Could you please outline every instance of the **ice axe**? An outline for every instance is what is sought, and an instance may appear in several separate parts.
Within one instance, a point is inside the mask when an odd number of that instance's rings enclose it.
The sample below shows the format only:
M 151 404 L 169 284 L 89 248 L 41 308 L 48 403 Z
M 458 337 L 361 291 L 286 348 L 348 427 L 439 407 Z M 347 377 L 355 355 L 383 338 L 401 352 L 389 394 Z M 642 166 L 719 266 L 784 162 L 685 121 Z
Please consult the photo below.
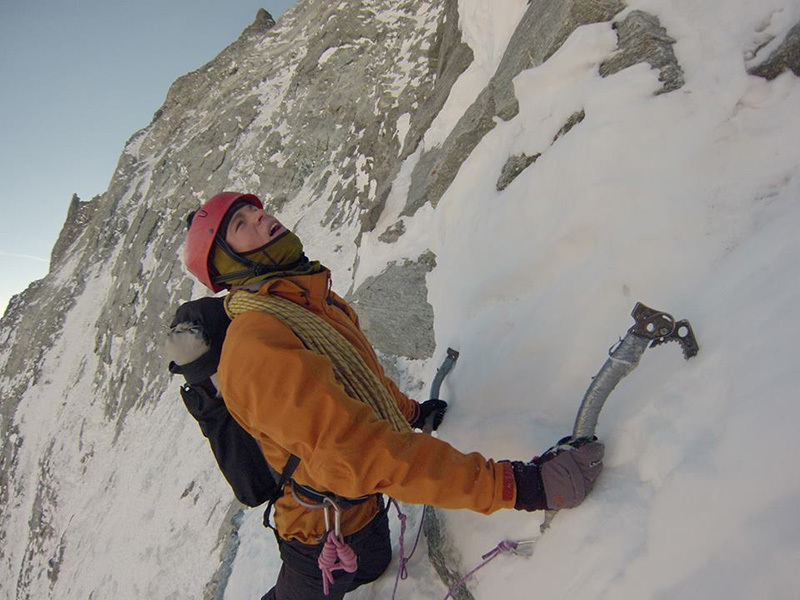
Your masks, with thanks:
M 599 415 L 608 397 L 617 384 L 637 366 L 645 350 L 669 342 L 677 342 L 681 347 L 686 361 L 698 353 L 699 347 L 691 326 L 687 320 L 676 321 L 670 314 L 650 308 L 638 301 L 631 314 L 635 321 L 625 336 L 609 349 L 609 357 L 592 380 L 585 394 L 575 420 L 571 436 L 542 455 L 541 460 L 553 454 L 569 449 L 576 444 L 594 437 Z M 547 529 L 556 511 L 548 510 L 540 530 Z
M 408 556 L 403 556 L 402 544 L 403 534 L 401 532 L 401 568 L 398 572 L 395 588 L 405 569 L 405 565 L 415 553 L 423 529 L 428 542 L 429 558 L 441 580 L 447 585 L 453 585 L 462 577 L 449 566 L 454 560 L 449 556 L 451 545 L 447 540 L 446 533 L 433 506 L 425 505 L 414 545 Z M 459 352 L 448 347 L 446 358 L 438 369 L 431 386 L 430 399 L 439 399 L 440 389 L 444 379 L 454 366 L 459 356 Z M 423 432 L 428 434 L 432 433 L 435 414 L 430 414 L 423 424 Z M 463 600 L 474 600 L 472 595 L 467 589 L 460 589 L 457 597 Z
M 439 399 L 440 389 L 444 379 L 456 363 L 460 353 L 452 348 L 448 348 L 446 357 L 442 364 L 438 369 L 432 384 L 430 394 L 430 399 Z M 423 426 L 423 432 L 428 434 L 432 433 L 435 414 L 431 413 L 426 419 Z

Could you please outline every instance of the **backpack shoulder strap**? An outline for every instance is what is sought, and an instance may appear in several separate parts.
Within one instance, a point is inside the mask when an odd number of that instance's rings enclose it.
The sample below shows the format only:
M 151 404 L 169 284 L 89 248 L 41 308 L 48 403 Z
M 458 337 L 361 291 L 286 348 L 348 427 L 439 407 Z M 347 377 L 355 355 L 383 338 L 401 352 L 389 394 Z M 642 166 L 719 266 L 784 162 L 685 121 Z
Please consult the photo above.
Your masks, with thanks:
M 269 501 L 264 513 L 263 523 L 265 527 L 273 529 L 278 540 L 278 535 L 277 530 L 270 524 L 270 516 L 274 503 L 281 497 L 283 488 L 290 479 L 300 462 L 300 458 L 293 454 L 291 454 L 280 476 L 277 480 L 277 490 L 273 498 Z
M 300 462 L 300 458 L 293 454 L 291 454 L 285 466 L 278 482 L 278 487 L 281 491 L 283 487 L 290 479 Z

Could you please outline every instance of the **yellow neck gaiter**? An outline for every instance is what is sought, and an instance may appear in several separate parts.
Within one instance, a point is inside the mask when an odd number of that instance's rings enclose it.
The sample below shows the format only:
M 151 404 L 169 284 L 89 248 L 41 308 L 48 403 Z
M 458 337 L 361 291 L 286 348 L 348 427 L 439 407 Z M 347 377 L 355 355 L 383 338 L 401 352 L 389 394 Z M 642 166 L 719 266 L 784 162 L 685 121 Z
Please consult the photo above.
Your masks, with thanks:
M 324 267 L 317 261 L 311 262 L 305 257 L 301 240 L 292 231 L 288 231 L 281 236 L 261 247 L 242 255 L 231 255 L 217 244 L 214 248 L 212 259 L 212 265 L 218 275 L 224 276 L 241 273 L 241 276 L 225 280 L 224 285 L 229 286 L 240 286 L 277 277 L 316 273 L 321 271 Z M 256 274 L 248 263 L 266 267 L 266 272 Z

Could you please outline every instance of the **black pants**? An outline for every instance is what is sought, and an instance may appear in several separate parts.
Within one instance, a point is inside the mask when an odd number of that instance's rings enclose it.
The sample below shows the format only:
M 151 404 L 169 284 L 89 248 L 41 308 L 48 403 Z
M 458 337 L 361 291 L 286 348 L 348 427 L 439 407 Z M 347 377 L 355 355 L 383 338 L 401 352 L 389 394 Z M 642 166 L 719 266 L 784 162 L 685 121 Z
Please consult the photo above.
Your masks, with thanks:
M 294 541 L 279 541 L 280 552 L 283 563 L 275 586 L 260 600 L 341 600 L 345 594 L 364 584 L 374 581 L 385 571 L 391 560 L 391 546 L 389 534 L 387 511 L 382 509 L 375 518 L 361 530 L 352 535 L 345 537 L 345 541 L 351 546 L 358 558 L 358 569 L 354 574 L 339 570 L 334 572 L 335 581 L 330 587 L 330 596 L 324 596 L 322 577 L 317 561 L 324 543 L 309 545 Z

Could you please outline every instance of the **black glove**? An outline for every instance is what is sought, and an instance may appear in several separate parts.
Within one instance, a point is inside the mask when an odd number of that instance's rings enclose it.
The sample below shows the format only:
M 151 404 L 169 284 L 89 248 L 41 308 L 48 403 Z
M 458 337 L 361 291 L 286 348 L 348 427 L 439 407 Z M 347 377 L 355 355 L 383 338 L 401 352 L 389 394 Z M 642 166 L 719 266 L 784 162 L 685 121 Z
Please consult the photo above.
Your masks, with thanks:
M 542 480 L 539 465 L 532 462 L 525 463 L 520 461 L 515 461 L 511 463 L 516 486 L 517 494 L 514 508 L 518 510 L 531 511 L 547 509 L 546 497 Z
M 592 489 L 603 468 L 604 445 L 596 440 L 581 439 L 573 441 L 565 437 L 558 444 L 530 463 L 513 462 L 512 465 L 517 486 L 517 501 L 514 507 L 520 510 L 559 509 L 575 507 L 580 504 Z
M 430 415 L 433 415 L 433 430 L 437 430 L 443 419 L 448 406 L 447 402 L 437 399 L 431 399 L 424 402 L 419 405 L 419 413 L 416 419 L 410 423 L 411 427 L 415 429 L 423 429 L 426 421 Z

